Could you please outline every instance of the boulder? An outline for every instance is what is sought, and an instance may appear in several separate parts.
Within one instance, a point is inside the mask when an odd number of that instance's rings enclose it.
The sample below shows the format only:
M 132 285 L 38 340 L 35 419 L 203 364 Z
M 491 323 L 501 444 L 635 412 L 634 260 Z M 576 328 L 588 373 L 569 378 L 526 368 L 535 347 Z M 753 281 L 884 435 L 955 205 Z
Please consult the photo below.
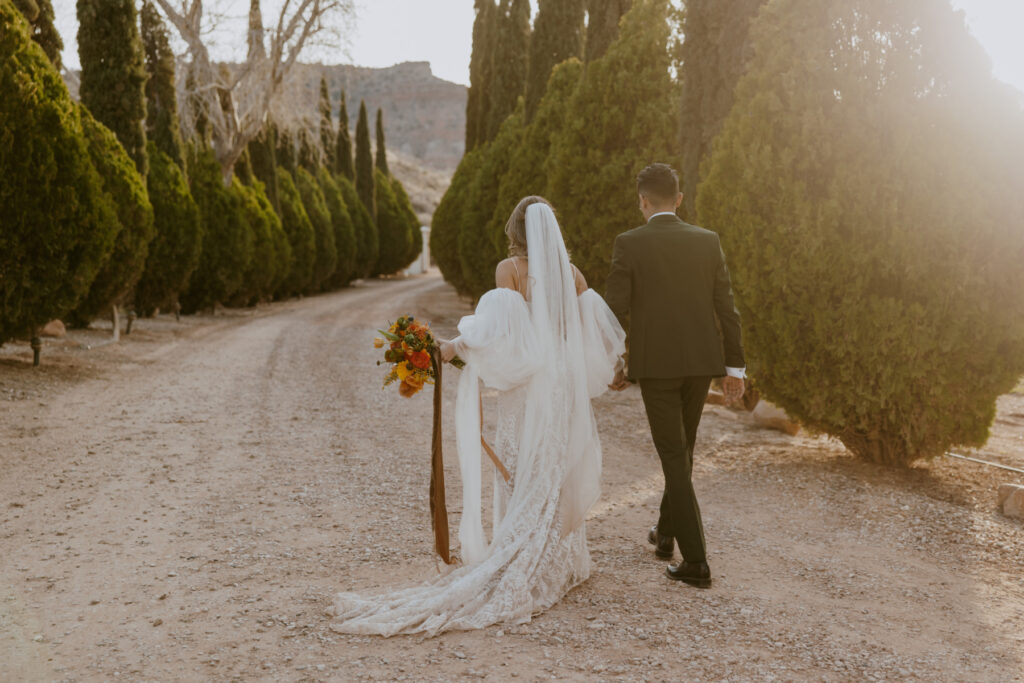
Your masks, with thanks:
M 792 436 L 796 435 L 799 431 L 800 427 L 795 421 L 791 420 L 784 410 L 765 400 L 760 400 L 754 408 L 752 414 L 755 424 L 763 428 L 777 430 Z
M 64 323 L 59 320 L 53 320 L 45 325 L 39 332 L 39 337 L 62 338 L 66 336 L 66 329 Z
M 998 490 L 998 505 L 1002 513 L 1006 516 L 1019 519 L 1024 519 L 1024 486 L 1013 484 L 1001 484 Z

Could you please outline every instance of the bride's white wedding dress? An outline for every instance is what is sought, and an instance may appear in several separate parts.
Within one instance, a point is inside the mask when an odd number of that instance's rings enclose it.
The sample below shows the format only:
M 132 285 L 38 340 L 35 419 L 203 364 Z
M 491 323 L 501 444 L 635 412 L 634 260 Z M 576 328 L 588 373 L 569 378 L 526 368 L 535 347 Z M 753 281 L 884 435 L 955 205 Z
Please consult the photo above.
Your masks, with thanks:
M 419 586 L 375 594 L 338 593 L 332 627 L 337 632 L 387 635 L 479 628 L 498 623 L 523 623 L 560 600 L 569 590 L 590 577 L 590 561 L 583 518 L 600 493 L 601 450 L 590 400 L 607 389 L 624 348 L 625 334 L 602 298 L 590 289 L 577 297 L 574 275 L 555 216 L 546 204 L 533 204 L 525 212 L 529 262 L 529 303 L 518 291 L 498 288 L 481 297 L 474 315 L 461 319 L 457 347 L 466 364 L 459 383 L 456 405 L 456 435 L 463 486 L 463 508 L 459 534 L 464 565 Z M 486 541 L 481 518 L 481 461 L 479 399 L 479 382 L 499 391 L 495 450 L 513 476 L 511 485 L 495 473 L 493 540 Z

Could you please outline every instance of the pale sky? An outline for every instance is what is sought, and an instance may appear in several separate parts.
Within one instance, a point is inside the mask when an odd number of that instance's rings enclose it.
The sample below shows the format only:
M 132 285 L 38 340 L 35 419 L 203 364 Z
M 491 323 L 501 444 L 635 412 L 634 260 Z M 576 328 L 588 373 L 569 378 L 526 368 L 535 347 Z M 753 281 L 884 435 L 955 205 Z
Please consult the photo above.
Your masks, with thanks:
M 365 66 L 381 67 L 407 61 L 429 61 L 436 76 L 467 85 L 474 0 L 355 0 L 358 10 L 358 23 L 346 51 L 342 46 L 317 51 L 312 58 L 328 63 L 352 63 Z M 1024 42 L 1019 34 L 1024 24 L 1024 0 L 952 0 L 955 7 L 965 10 L 969 27 L 991 56 L 996 77 L 1024 92 Z M 70 68 L 77 68 L 75 0 L 53 0 L 58 28 L 65 42 L 64 63 Z M 225 0 L 222 5 L 240 17 L 245 18 L 248 5 L 247 0 Z M 228 58 L 232 52 L 244 51 L 244 36 L 237 45 L 232 45 L 229 31 L 222 50 Z M 264 0 L 264 16 L 270 18 L 276 0 Z

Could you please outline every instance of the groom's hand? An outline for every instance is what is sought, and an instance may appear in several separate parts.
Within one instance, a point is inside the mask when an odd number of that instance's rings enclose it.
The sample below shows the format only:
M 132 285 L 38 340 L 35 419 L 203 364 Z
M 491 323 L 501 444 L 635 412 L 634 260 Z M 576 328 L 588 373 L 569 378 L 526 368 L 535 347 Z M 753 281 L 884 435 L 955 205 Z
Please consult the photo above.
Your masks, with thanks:
M 739 401 L 743 396 L 745 389 L 744 381 L 742 378 L 727 376 L 722 381 L 723 394 L 727 402 L 731 404 Z
M 624 369 L 617 370 L 614 378 L 612 384 L 609 385 L 609 388 L 615 391 L 622 391 L 629 387 L 630 383 L 625 375 Z

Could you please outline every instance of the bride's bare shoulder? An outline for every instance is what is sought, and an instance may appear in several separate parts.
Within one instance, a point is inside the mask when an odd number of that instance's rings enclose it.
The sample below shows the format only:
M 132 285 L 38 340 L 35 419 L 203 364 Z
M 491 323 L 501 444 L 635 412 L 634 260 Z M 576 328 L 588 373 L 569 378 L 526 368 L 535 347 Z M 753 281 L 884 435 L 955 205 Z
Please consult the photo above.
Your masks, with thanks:
M 495 282 L 497 287 L 518 290 L 516 274 L 517 270 L 514 258 L 506 258 L 497 265 L 495 273 Z

